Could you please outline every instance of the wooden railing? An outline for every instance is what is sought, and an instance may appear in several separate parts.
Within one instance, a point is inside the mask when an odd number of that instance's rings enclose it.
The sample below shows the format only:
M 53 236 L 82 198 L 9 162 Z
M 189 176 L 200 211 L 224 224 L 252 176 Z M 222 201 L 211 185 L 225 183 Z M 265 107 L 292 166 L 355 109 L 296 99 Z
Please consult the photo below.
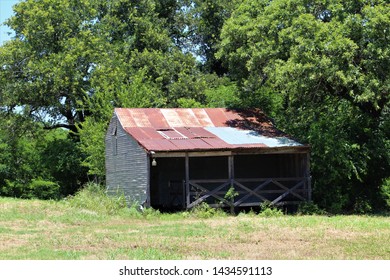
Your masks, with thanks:
M 301 177 L 297 178 L 247 178 L 228 180 L 230 179 L 204 180 L 190 180 L 186 194 L 187 208 L 191 208 L 205 201 L 212 206 L 226 206 L 231 207 L 258 206 L 264 202 L 268 202 L 273 205 L 295 203 L 305 201 L 310 199 L 310 187 L 309 178 Z M 226 194 L 232 186 L 233 187 L 235 196 L 227 197 Z

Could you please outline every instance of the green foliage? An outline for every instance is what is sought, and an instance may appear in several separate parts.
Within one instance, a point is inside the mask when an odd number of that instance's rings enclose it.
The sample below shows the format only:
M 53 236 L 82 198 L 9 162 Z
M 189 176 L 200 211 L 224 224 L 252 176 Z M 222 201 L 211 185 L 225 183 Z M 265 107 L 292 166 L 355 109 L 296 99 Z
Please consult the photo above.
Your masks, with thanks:
M 326 214 L 326 211 L 322 210 L 318 205 L 312 202 L 303 202 L 298 205 L 297 214 L 298 215 L 322 215 Z
M 233 187 L 232 185 L 226 193 L 224 197 L 226 198 L 224 199 L 230 200 L 234 200 L 235 197 L 239 195 L 239 193 L 235 190 L 234 186 Z
M 40 157 L 39 164 L 41 167 L 40 176 L 57 182 L 60 186 L 60 191 L 62 196 L 73 194 L 87 181 L 86 170 L 82 165 L 82 161 L 85 157 L 85 155 L 80 148 L 80 143 L 73 138 L 69 133 L 69 132 L 63 129 L 47 131 L 42 131 L 44 137 L 41 142 L 37 143 L 36 151 L 39 152 Z
M 311 144 L 312 150 L 313 195 L 316 202 L 327 210 L 337 212 L 365 208 L 378 203 L 378 187 L 382 179 L 389 176 L 390 164 L 389 147 L 388 143 L 389 135 L 388 123 L 389 83 L 390 48 L 385 39 L 384 31 L 390 28 L 390 7 L 386 1 L 350 1 L 330 0 L 326 1 L 282 0 L 271 1 L 263 0 L 247 1 L 241 3 L 222 27 L 220 48 L 217 55 L 228 66 L 231 77 L 237 81 L 241 91 L 242 105 L 263 107 L 267 113 L 274 117 L 278 126 L 303 142 Z
M 26 199 L 59 199 L 61 196 L 60 190 L 60 186 L 55 182 L 48 181 L 40 179 L 33 179 L 32 181 L 26 184 L 17 180 L 14 181 L 6 180 L 5 184 L 1 187 L 0 191 L 1 195 L 13 197 L 18 197 Z
M 109 196 L 105 193 L 104 188 L 100 185 L 93 183 L 88 183 L 84 188 L 79 191 L 73 196 L 68 198 L 67 202 L 70 206 L 88 211 L 91 211 L 97 214 L 108 215 L 114 215 L 119 213 L 122 209 L 127 208 L 126 200 L 125 200 L 124 196 L 119 196 L 115 197 L 113 196 Z
M 353 212 L 357 214 L 368 214 L 372 213 L 373 208 L 371 205 L 369 200 L 368 199 L 359 197 L 359 198 L 355 200 L 355 202 L 353 206 Z
M 230 108 L 239 107 L 240 105 L 239 91 L 237 87 L 234 83 L 231 83 L 226 85 L 224 84 L 218 85 L 214 88 L 207 89 L 205 92 L 206 99 L 206 103 L 208 107 L 221 108 Z
M 157 218 L 162 216 L 161 212 L 158 210 L 151 207 L 147 207 L 149 208 L 145 208 L 141 210 L 141 213 L 143 217 L 148 218 Z
M 56 198 L 59 196 L 65 196 L 69 194 L 73 194 L 86 179 L 85 170 L 81 166 L 82 155 L 74 138 L 70 137 L 68 132 L 64 130 L 44 130 L 42 127 L 18 114 L 9 114 L 3 118 L 3 122 L 0 126 L 0 138 L 2 143 L 0 147 L 0 194 L 8 196 L 21 197 Z M 49 189 L 55 186 L 48 186 L 47 190 L 41 189 L 44 193 L 40 196 L 34 189 L 40 187 L 35 184 L 38 182 L 52 182 L 60 187 L 58 195 L 54 189 L 51 195 Z
M 198 218 L 202 218 L 206 219 L 218 216 L 225 216 L 226 214 L 220 209 L 211 207 L 208 203 L 202 202 L 194 207 L 191 211 L 191 215 L 192 215 Z
M 84 100 L 90 88 L 90 77 L 94 63 L 99 57 L 99 52 L 103 52 L 105 43 L 94 36 L 90 29 L 93 20 L 96 20 L 97 12 L 93 0 L 72 1 L 66 0 L 59 0 L 41 1 L 28 0 L 20 2 L 14 6 L 15 15 L 7 21 L 8 26 L 15 31 L 15 39 L 8 42 L 0 48 L 0 65 L 2 65 L 0 76 L 8 81 L 5 84 L 1 82 L 0 87 L 2 94 L 2 106 L 8 106 L 12 108 L 17 104 L 26 108 L 25 113 L 37 120 L 45 122 L 47 126 L 60 125 L 75 131 L 75 123 L 83 121 L 84 117 L 84 111 L 75 111 Z M 64 118 L 67 123 L 62 123 Z
M 284 215 L 283 211 L 276 206 L 268 202 L 264 202 L 260 204 L 260 210 L 258 215 L 261 217 L 279 217 Z
M 390 208 L 390 178 L 387 178 L 383 183 L 381 186 L 380 191 L 382 197 L 385 202 L 386 207 L 389 208 Z
M 27 188 L 27 195 L 26 193 L 21 197 L 29 196 L 31 196 L 27 198 L 48 199 L 59 199 L 61 194 L 60 193 L 60 188 L 59 184 L 54 182 L 42 180 L 40 179 L 35 179 L 30 182 L 30 183 Z
M 226 200 L 230 202 L 230 212 L 232 215 L 235 214 L 234 200 L 239 194 L 235 189 L 233 185 L 232 184 L 226 193 L 224 197 Z

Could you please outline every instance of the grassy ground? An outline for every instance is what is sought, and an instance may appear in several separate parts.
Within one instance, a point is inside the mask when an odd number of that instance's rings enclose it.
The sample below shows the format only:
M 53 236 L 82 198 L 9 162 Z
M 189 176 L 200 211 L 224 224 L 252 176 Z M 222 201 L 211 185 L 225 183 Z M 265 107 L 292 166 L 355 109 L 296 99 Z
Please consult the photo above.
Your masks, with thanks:
M 160 214 L 153 212 L 142 216 L 133 209 L 120 209 L 113 214 L 106 211 L 95 210 L 70 201 L 47 201 L 0 198 L 0 259 L 91 259 L 95 260 L 124 259 L 252 259 L 390 259 L 390 217 L 349 216 L 293 216 L 263 217 L 252 214 L 233 216 L 216 215 L 207 219 L 187 212 L 175 214 Z

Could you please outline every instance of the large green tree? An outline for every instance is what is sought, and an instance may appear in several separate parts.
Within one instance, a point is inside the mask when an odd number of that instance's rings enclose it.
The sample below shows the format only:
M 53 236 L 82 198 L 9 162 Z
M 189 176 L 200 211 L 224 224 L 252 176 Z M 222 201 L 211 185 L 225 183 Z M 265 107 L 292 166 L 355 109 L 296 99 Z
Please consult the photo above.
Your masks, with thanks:
M 383 178 L 390 176 L 389 128 L 390 48 L 389 40 L 390 24 L 390 6 L 388 1 L 294 0 L 252 0 L 243 2 L 234 12 L 223 28 L 221 47 L 218 56 L 228 64 L 231 77 L 239 82 L 244 93 L 243 98 L 255 102 L 261 101 L 274 111 L 270 112 L 286 130 L 312 145 L 314 188 L 316 200 L 324 205 L 337 210 L 350 207 L 359 208 L 368 197 L 374 202 Z
M 15 32 L 15 38 L 0 48 L 0 65 L 2 65 L 0 72 L 1 79 L 7 82 L 0 84 L 1 104 L 2 108 L 11 111 L 18 107 L 22 107 L 27 115 L 45 123 L 46 127 L 64 127 L 76 131 L 76 123 L 85 120 L 85 112 L 78 110 L 80 104 L 90 93 L 90 77 L 98 59 L 99 53 L 104 51 L 104 44 L 95 37 L 91 29 L 95 23 L 97 12 L 93 0 L 72 1 L 68 0 L 44 1 L 36 1 L 28 0 L 21 2 L 14 6 L 15 15 L 6 22 Z
M 137 1 L 119 0 L 106 1 L 96 0 L 25 0 L 14 6 L 15 15 L 6 22 L 15 32 L 15 37 L 0 48 L 0 110 L 9 115 L 15 115 L 47 129 L 66 128 L 73 132 L 75 147 L 79 145 L 78 140 L 81 135 L 81 145 L 87 154 L 86 164 L 93 174 L 104 175 L 104 162 L 102 158 L 103 136 L 114 107 L 130 106 L 139 107 L 173 107 L 185 104 L 200 104 L 205 101 L 204 91 L 215 78 L 202 74 L 197 67 L 196 59 L 192 54 L 183 52 L 175 43 L 176 33 L 183 29 L 177 23 L 173 24 L 178 3 L 174 1 L 142 0 Z M 68 152 L 72 150 L 67 141 L 59 139 L 48 144 L 47 150 L 51 153 L 56 150 L 53 146 L 58 145 L 58 151 L 66 147 Z M 1 170 L 10 170 L 8 166 L 1 166 Z M 47 158 L 53 160 L 58 159 L 55 155 Z M 16 179 L 16 169 L 11 177 Z
M 47 128 L 64 127 L 76 132 L 79 126 L 90 113 L 88 100 L 99 90 L 105 90 L 105 86 L 123 91 L 131 84 L 133 75 L 137 78 L 141 72 L 145 79 L 155 88 L 155 102 L 151 102 L 149 106 L 178 106 L 177 99 L 188 98 L 201 102 L 205 99 L 202 94 L 205 84 L 203 75 L 197 68 L 195 57 L 189 53 L 184 54 L 174 41 L 174 30 L 180 29 L 178 24 L 172 25 L 178 3 L 174 1 L 141 0 L 137 1 L 119 0 L 108 1 L 90 0 L 75 1 L 71 0 L 25 0 L 14 6 L 15 15 L 6 22 L 15 32 L 15 38 L 0 48 L 0 79 L 6 81 L 0 85 L 1 109 L 10 111 L 23 109 L 26 114 L 44 123 Z

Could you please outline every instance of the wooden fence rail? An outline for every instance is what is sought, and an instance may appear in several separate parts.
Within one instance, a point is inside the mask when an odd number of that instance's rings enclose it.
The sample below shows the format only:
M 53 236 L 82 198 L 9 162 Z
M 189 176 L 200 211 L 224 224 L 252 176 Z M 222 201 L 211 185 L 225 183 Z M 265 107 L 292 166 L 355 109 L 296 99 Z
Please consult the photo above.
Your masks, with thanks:
M 310 199 L 310 189 L 309 178 L 303 177 L 293 178 L 253 178 L 231 179 L 203 180 L 189 180 L 189 189 L 187 192 L 187 208 L 191 208 L 206 200 L 212 207 L 222 206 L 234 207 L 253 206 L 258 206 L 264 202 L 268 202 L 272 205 L 301 202 Z M 226 194 L 232 186 L 234 188 L 235 198 L 227 198 Z M 287 198 L 288 196 L 290 200 L 283 200 Z M 214 203 L 209 202 L 214 199 Z M 290 199 L 294 196 L 294 200 Z

